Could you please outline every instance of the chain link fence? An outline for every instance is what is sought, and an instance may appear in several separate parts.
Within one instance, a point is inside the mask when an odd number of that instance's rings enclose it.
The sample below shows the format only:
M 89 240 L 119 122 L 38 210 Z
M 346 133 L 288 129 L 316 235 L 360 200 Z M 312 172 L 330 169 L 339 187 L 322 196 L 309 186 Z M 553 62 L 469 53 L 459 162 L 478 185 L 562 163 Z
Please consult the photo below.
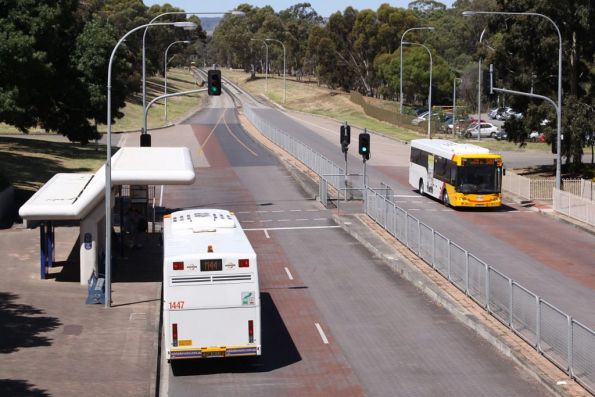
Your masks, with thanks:
M 569 375 L 573 377 L 591 393 L 595 393 L 595 332 L 566 314 L 438 232 L 395 204 L 393 189 L 383 182 L 380 189 L 373 189 L 368 186 L 362 187 L 365 213 L 434 269 L 450 281 L 463 292 Z M 328 200 L 328 183 L 339 191 L 344 185 L 344 171 L 325 157 L 258 117 L 250 108 L 244 108 L 245 114 L 250 120 L 265 136 L 297 158 L 320 176 L 320 198 L 324 205 Z

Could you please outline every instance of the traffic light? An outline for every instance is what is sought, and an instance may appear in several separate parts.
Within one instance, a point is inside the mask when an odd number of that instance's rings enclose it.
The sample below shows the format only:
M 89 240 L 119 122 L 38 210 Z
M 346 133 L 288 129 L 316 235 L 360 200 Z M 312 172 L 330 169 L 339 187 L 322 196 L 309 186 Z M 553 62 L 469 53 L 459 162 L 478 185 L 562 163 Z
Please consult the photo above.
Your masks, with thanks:
M 370 136 L 371 135 L 366 132 L 359 134 L 359 154 L 363 156 L 364 160 L 369 160 L 370 158 Z
M 340 130 L 340 142 L 342 150 L 343 153 L 347 152 L 349 144 L 350 144 L 350 126 L 345 124 L 346 125 L 341 125 Z
M 217 96 L 221 95 L 222 85 L 221 74 L 221 70 L 208 70 L 208 95 L 213 95 Z

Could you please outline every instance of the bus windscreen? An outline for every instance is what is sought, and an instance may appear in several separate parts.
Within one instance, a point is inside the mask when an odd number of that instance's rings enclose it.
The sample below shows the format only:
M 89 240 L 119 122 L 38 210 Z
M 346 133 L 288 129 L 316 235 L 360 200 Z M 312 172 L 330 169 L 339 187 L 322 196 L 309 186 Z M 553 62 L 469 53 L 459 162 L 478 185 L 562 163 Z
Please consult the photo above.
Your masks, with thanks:
M 495 165 L 493 159 L 490 164 L 486 164 L 485 159 L 470 159 L 470 162 L 465 161 L 463 166 L 457 168 L 456 187 L 456 191 L 461 193 L 470 194 L 485 194 L 500 193 L 501 189 L 500 182 L 501 178 L 498 177 L 498 173 L 501 173 L 501 167 Z M 476 160 L 482 160 L 481 162 Z

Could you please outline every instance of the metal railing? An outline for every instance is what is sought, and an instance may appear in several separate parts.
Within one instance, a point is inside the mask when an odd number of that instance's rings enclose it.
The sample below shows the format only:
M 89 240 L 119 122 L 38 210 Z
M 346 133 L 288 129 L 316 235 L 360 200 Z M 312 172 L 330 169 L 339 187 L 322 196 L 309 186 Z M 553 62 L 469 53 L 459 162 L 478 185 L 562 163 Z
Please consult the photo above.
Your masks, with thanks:
M 393 189 L 383 182 L 380 190 L 364 186 L 363 193 L 365 213 L 434 269 L 500 321 L 592 393 L 595 393 L 595 332 L 572 318 L 535 294 L 410 214 L 391 201 Z M 328 203 L 328 183 L 339 191 L 344 190 L 343 170 L 325 157 L 261 119 L 250 108 L 244 108 L 246 115 L 262 133 L 301 161 L 320 176 L 320 199 L 326 207 Z
M 553 209 L 567 216 L 578 220 L 592 226 L 595 226 L 595 201 L 594 201 L 553 188 Z
M 553 363 L 575 379 L 591 392 L 595 392 L 595 332 L 524 287 L 408 213 L 388 199 L 385 194 L 366 188 L 366 213 L 375 221 L 454 285 L 541 353 Z
M 275 127 L 259 117 L 256 114 L 251 108 L 245 106 L 244 111 L 246 116 L 252 123 L 263 135 L 298 159 L 319 176 L 326 175 L 333 175 L 328 177 L 328 182 L 336 189 L 341 188 L 344 183 L 344 177 L 340 176 L 345 174 L 344 169 L 336 165 L 324 156 L 316 152 L 308 146 L 304 144 L 290 135 Z
M 502 190 L 508 191 L 528 200 L 553 200 L 552 190 L 555 186 L 555 179 L 536 179 L 530 178 L 508 171 L 503 178 Z M 585 184 L 582 179 L 562 179 L 562 190 L 576 195 L 581 196 L 584 190 L 583 185 Z

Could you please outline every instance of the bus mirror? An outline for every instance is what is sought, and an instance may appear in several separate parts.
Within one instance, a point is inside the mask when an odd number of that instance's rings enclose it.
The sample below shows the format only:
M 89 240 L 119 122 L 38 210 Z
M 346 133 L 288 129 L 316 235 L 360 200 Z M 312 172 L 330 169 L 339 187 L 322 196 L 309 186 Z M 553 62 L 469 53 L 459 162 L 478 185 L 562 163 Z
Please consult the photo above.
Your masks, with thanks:
M 506 170 L 504 167 L 503 169 L 502 173 L 503 171 L 503 176 L 507 175 L 506 174 Z

